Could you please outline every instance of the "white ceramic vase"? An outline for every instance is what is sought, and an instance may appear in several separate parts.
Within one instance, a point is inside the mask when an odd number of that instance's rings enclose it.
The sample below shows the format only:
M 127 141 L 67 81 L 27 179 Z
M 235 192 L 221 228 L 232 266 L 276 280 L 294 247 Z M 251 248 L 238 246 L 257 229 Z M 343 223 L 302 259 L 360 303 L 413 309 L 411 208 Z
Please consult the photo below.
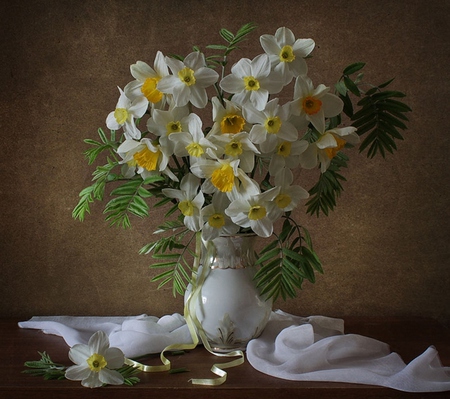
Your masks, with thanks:
M 261 296 L 253 278 L 256 273 L 254 243 L 256 236 L 252 234 L 245 234 L 218 238 L 206 243 L 202 252 L 202 265 L 198 275 L 204 274 L 204 283 L 198 288 L 199 292 L 190 308 L 200 323 L 201 327 L 207 338 L 212 350 L 218 352 L 226 352 L 234 350 L 245 350 L 247 344 L 250 340 L 259 336 L 267 323 L 272 310 L 272 300 Z

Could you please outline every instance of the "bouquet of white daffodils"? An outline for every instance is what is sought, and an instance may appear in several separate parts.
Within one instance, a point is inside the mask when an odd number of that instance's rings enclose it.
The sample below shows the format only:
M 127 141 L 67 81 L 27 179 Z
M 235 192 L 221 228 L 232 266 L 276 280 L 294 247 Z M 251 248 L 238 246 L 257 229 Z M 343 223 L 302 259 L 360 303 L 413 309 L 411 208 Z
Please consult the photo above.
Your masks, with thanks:
M 158 50 L 152 67 L 141 60 L 130 67 L 133 80 L 118 90 L 120 95 L 115 108 L 106 118 L 109 135 L 99 128 L 100 141 L 84 140 L 92 147 L 85 153 L 91 164 L 102 151 L 108 153 L 107 163 L 94 171 L 93 184 L 80 192 L 80 200 L 73 212 L 73 217 L 83 220 L 91 202 L 103 199 L 107 182 L 117 182 L 109 194 L 113 197 L 105 206 L 106 219 L 112 224 L 130 227 L 129 214 L 147 218 L 150 213 L 149 198 L 153 207 L 169 206 L 165 219 L 177 212 L 178 217 L 157 227 L 155 233 L 171 232 L 142 248 L 141 253 L 150 253 L 158 260 L 152 267 L 162 267 L 166 270 L 154 278 L 162 286 L 171 281 L 174 293 L 183 293 L 190 280 L 189 263 L 186 259 L 191 241 L 200 234 L 204 241 L 239 233 L 253 233 L 261 237 L 275 237 L 263 250 L 259 259 L 261 267 L 256 277 L 263 292 L 272 297 L 293 297 L 305 278 L 314 282 L 316 271 L 322 272 L 321 264 L 313 248 L 308 232 L 292 218 L 291 213 L 305 199 L 308 213 L 319 215 L 333 209 L 342 187 L 341 169 L 346 167 L 348 158 L 342 150 L 359 144 L 361 135 L 368 134 L 359 147 L 361 151 L 367 148 L 369 157 L 396 149 L 394 139 L 403 139 L 398 129 L 406 129 L 404 113 L 411 109 L 397 99 L 404 96 L 402 92 L 382 90 L 392 81 L 363 90 L 361 61 L 348 66 L 332 89 L 323 84 L 315 85 L 308 76 L 307 60 L 316 45 L 312 39 L 296 39 L 292 31 L 284 26 L 273 35 L 265 34 L 260 37 L 261 54 L 252 59 L 241 58 L 228 69 L 230 55 L 256 26 L 247 23 L 235 34 L 221 28 L 220 35 L 227 44 L 206 46 L 207 50 L 221 53 L 207 56 L 196 46 L 188 56 L 165 56 Z M 294 174 L 299 168 L 318 169 L 317 184 L 308 190 L 294 183 Z M 359 111 L 355 111 L 351 98 L 358 98 Z M 205 119 L 205 107 L 210 107 L 210 117 Z M 281 227 L 279 233 L 274 232 L 274 224 Z M 347 118 L 347 126 L 342 125 L 344 114 Z M 281 103 L 281 92 L 288 101 Z

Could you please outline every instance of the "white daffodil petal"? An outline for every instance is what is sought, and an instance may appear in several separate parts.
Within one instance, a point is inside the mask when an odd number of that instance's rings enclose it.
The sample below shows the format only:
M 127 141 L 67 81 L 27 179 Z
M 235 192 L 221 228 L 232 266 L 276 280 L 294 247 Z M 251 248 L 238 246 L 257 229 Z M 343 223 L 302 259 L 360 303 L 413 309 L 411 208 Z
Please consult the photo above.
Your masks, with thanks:
M 343 102 L 340 98 L 333 94 L 329 93 L 327 93 L 321 98 L 322 102 L 322 107 L 324 114 L 325 117 L 331 117 L 335 116 L 339 114 L 343 111 Z
M 97 353 L 98 354 L 104 354 L 105 352 L 109 347 L 109 339 L 105 332 L 101 331 L 98 331 L 92 335 L 89 340 L 88 344 L 91 354 Z
M 98 373 L 92 372 L 90 372 L 89 376 L 86 378 L 82 380 L 81 384 L 86 387 L 93 388 L 95 388 L 103 386 L 103 383 L 100 381 Z
M 89 346 L 84 344 L 77 344 L 70 348 L 69 353 L 68 355 L 70 360 L 74 363 L 78 365 L 84 365 L 86 361 L 86 360 L 91 354 L 90 349 L 89 351 Z
M 108 368 L 112 369 L 116 369 L 122 367 L 124 363 L 124 356 L 123 352 L 119 348 L 111 347 L 104 352 L 104 356 L 107 363 Z
M 120 385 L 124 383 L 124 378 L 118 371 L 105 368 L 98 373 L 99 380 L 103 383 L 105 384 L 116 385 Z
M 74 381 L 78 381 L 83 380 L 89 377 L 91 371 L 88 366 L 86 361 L 87 357 L 83 359 L 84 363 L 85 364 L 76 365 L 68 367 L 65 372 L 65 377 L 70 380 Z

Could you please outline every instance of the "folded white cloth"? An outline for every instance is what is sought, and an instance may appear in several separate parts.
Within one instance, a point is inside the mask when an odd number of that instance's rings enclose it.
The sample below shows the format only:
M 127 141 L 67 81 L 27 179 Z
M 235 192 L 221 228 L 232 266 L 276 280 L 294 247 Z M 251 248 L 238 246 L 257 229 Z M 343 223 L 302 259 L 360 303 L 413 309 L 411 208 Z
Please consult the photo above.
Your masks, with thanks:
M 344 320 L 320 316 L 301 317 L 288 314 L 281 311 L 272 312 L 269 322 L 260 337 L 249 342 L 246 352 L 248 361 L 256 370 L 282 379 L 302 381 L 327 381 L 357 383 L 383 386 L 409 392 L 427 392 L 450 391 L 450 367 L 442 367 L 436 348 L 430 347 L 421 355 L 406 365 L 398 354 L 391 352 L 387 344 L 371 338 L 353 334 L 344 334 Z M 101 330 L 108 334 L 111 346 L 120 348 L 126 356 L 131 358 L 150 353 L 158 353 L 171 344 L 190 344 L 192 340 L 183 316 L 174 313 L 160 318 L 144 315 L 129 317 L 72 317 L 68 316 L 34 317 L 27 321 L 18 323 L 20 327 L 39 329 L 47 333 L 62 336 L 69 346 L 79 343 L 86 343 L 94 332 Z
M 356 383 L 383 386 L 407 392 L 434 392 L 450 390 L 450 367 L 442 367 L 436 348 L 430 347 L 421 355 L 406 365 L 398 354 L 391 352 L 388 344 L 368 337 L 352 334 L 344 334 L 344 321 L 321 316 L 299 317 L 278 311 L 272 313 L 268 324 L 260 337 L 249 342 L 247 349 L 247 359 L 252 366 L 259 371 L 269 375 L 288 380 L 305 381 L 327 381 Z
M 67 316 L 34 316 L 30 320 L 18 323 L 20 328 L 40 329 L 45 333 L 61 336 L 70 347 L 79 343 L 87 344 L 92 334 L 99 330 L 103 331 L 109 336 L 110 346 L 120 348 L 126 357 L 133 358 L 148 354 L 161 352 L 167 345 L 178 343 L 192 343 L 191 336 L 183 316 L 179 314 L 167 315 L 160 318 L 143 314 L 138 316 L 124 317 L 99 317 L 91 316 L 87 317 Z

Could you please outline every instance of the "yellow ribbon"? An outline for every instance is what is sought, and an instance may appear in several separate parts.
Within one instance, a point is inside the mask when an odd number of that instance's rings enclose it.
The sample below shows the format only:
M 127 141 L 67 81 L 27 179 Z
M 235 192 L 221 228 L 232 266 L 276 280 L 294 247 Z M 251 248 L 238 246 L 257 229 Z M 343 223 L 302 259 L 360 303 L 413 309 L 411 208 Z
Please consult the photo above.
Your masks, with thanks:
M 193 379 L 189 380 L 192 384 L 199 385 L 215 386 L 223 384 L 227 378 L 227 373 L 224 369 L 235 367 L 244 363 L 244 353 L 240 350 L 233 351 L 226 353 L 217 353 L 212 350 L 200 323 L 196 315 L 195 306 L 191 313 L 191 303 L 195 304 L 207 275 L 207 268 L 205 264 L 198 279 L 197 280 L 201 250 L 201 232 L 197 232 L 195 256 L 191 283 L 192 289 L 184 305 L 184 315 L 193 343 L 191 344 L 172 344 L 163 349 L 160 355 L 162 365 L 154 366 L 146 365 L 131 359 L 125 358 L 125 364 L 135 367 L 144 372 L 158 372 L 171 370 L 171 361 L 165 357 L 164 353 L 168 351 L 177 350 L 193 350 L 199 343 L 199 336 L 205 348 L 212 354 L 219 357 L 234 357 L 239 356 L 238 359 L 225 363 L 215 364 L 211 367 L 211 371 L 218 376 L 218 378 L 206 379 Z

